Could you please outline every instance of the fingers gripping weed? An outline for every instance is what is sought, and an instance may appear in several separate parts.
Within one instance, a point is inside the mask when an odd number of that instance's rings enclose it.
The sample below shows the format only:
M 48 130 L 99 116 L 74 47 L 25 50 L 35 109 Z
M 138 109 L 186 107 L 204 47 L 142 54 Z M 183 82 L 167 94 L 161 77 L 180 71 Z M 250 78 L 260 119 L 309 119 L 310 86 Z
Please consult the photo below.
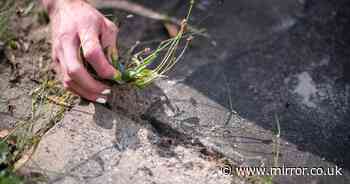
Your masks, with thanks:
M 108 48 L 107 54 L 112 64 L 118 71 L 112 80 L 120 84 L 130 83 L 134 86 L 140 88 L 144 88 L 156 80 L 160 78 L 165 77 L 165 74 L 175 66 L 183 56 L 187 49 L 189 44 L 193 37 L 191 32 L 187 33 L 187 28 L 189 17 L 190 17 L 194 2 L 194 0 L 190 0 L 190 7 L 187 16 L 182 22 L 179 30 L 176 36 L 170 39 L 164 41 L 160 43 L 158 47 L 154 50 L 146 49 L 133 55 L 129 61 L 128 60 L 125 66 L 119 61 L 119 57 L 116 49 L 112 48 Z M 184 39 L 186 37 L 185 45 L 182 50 L 178 54 L 178 48 Z M 160 63 L 152 69 L 149 68 L 150 65 L 154 63 L 158 59 L 160 59 Z M 147 55 L 143 59 L 142 55 Z

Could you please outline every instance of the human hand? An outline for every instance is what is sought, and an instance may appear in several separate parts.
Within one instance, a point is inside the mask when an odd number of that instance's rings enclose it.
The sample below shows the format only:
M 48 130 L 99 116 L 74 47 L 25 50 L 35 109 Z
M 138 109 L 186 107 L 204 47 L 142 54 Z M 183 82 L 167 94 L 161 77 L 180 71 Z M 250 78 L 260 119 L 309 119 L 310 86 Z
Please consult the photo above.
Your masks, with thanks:
M 93 78 L 88 72 L 84 66 L 80 58 L 80 46 L 82 47 L 83 55 L 87 61 L 95 70 L 99 77 L 106 79 L 112 79 L 118 72 L 108 61 L 105 56 L 103 50 L 105 48 L 111 48 L 116 50 L 117 27 L 94 8 L 86 2 L 82 0 L 42 0 L 44 6 L 48 9 L 51 21 L 52 35 L 52 55 L 55 72 L 57 72 L 65 88 L 89 100 L 101 103 L 106 103 L 107 99 L 106 95 L 112 92 L 109 87 Z

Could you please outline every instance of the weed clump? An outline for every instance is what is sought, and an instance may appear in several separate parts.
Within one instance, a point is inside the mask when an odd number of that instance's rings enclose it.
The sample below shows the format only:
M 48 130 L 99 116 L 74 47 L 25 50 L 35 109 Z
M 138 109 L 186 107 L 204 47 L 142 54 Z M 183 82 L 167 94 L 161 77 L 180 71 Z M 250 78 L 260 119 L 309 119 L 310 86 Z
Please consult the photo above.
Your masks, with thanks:
M 194 33 L 187 31 L 188 23 L 190 17 L 194 2 L 194 0 L 191 0 L 189 9 L 186 17 L 181 23 L 180 28 L 178 32 L 173 38 L 163 41 L 159 45 L 155 50 L 145 49 L 133 55 L 130 60 L 123 64 L 119 61 L 119 57 L 117 51 L 109 47 L 107 54 L 112 64 L 119 72 L 114 76 L 113 80 L 118 83 L 121 84 L 129 83 L 136 87 L 140 88 L 144 88 L 153 82 L 157 79 L 165 77 L 165 74 L 174 67 L 177 62 L 181 59 L 189 45 L 189 44 L 193 37 Z M 178 53 L 178 47 L 184 39 L 184 37 L 186 41 L 182 50 Z M 158 59 L 160 62 L 157 66 L 152 69 L 151 70 L 149 66 L 155 63 Z M 146 55 L 146 57 L 142 57 L 142 55 Z
M 22 177 L 16 173 L 31 157 L 35 151 L 42 137 L 57 123 L 63 119 L 64 113 L 72 107 L 76 97 L 70 93 L 63 90 L 57 81 L 49 80 L 43 80 L 40 86 L 31 92 L 32 102 L 31 114 L 28 118 L 18 121 L 15 128 L 5 134 L 1 134 L 0 139 L 0 184 L 20 184 L 24 181 Z

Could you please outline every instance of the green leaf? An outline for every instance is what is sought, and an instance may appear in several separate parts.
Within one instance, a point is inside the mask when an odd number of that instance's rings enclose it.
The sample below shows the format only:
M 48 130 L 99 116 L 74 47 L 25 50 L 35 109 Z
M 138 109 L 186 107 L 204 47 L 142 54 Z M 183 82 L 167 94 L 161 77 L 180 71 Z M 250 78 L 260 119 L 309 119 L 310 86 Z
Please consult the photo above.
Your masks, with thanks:
M 147 78 L 153 75 L 153 71 L 145 68 L 145 69 L 138 71 L 135 76 L 137 78 L 142 78 L 140 79 L 144 78 Z
M 138 73 L 138 78 L 134 82 L 133 84 L 137 87 L 141 89 L 145 88 L 147 86 L 152 83 L 155 79 L 159 78 L 159 75 L 155 72 L 153 70 L 145 69 Z
M 154 61 L 158 56 L 158 52 L 156 50 L 156 52 L 148 57 L 141 62 L 143 63 L 139 65 L 135 68 L 136 72 L 139 72 L 144 69 Z
M 22 179 L 14 173 L 13 172 L 6 170 L 2 170 L 4 171 L 0 171 L 0 184 L 22 184 L 24 183 Z

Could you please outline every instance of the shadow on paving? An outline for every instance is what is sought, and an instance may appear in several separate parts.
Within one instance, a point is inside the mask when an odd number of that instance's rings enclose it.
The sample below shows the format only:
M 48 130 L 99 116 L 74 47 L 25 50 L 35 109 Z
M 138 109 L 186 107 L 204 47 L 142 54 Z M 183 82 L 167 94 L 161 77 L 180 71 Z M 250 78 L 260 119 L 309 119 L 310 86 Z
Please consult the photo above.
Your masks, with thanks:
M 282 129 L 282 138 L 297 145 L 298 149 L 304 152 L 309 152 L 346 169 L 350 169 L 350 113 L 349 109 L 350 91 L 350 63 L 348 59 L 350 51 L 350 3 L 346 1 L 306 1 L 298 13 L 286 14 L 279 26 L 271 31 L 263 30 L 279 18 L 267 12 L 273 11 L 280 6 L 277 1 L 267 1 L 259 4 L 256 0 L 249 1 L 225 1 L 224 5 L 213 12 L 214 16 L 207 19 L 205 25 L 213 37 L 218 40 L 218 46 L 208 48 L 203 52 L 197 48 L 193 48 L 195 53 L 188 56 L 174 77 L 186 73 L 186 68 L 194 68 L 183 83 L 192 87 L 230 110 L 227 92 L 225 86 L 229 85 L 234 109 L 244 118 L 252 121 L 265 129 L 271 130 L 275 128 L 274 115 L 279 115 Z M 193 63 L 196 57 L 205 58 L 210 61 L 201 66 L 197 67 Z M 258 39 L 249 38 L 250 34 L 253 38 L 255 32 L 247 28 L 257 28 Z M 288 1 L 283 3 L 291 3 L 296 5 L 296 1 Z M 246 29 L 248 34 L 240 33 Z M 254 14 L 245 12 L 253 10 Z M 270 3 L 271 7 L 265 7 Z M 239 33 L 234 33 L 236 29 Z M 248 26 L 244 24 L 253 24 Z
M 275 130 L 275 114 L 279 117 L 282 129 L 282 138 L 296 145 L 298 150 L 311 153 L 345 168 L 350 170 L 350 158 L 347 154 L 350 150 L 350 115 L 349 111 L 350 93 L 350 65 L 348 59 L 350 52 L 350 3 L 345 0 L 307 0 L 303 1 L 291 0 L 282 1 L 270 0 L 265 1 L 253 0 L 222 1 L 204 0 L 198 0 L 192 21 L 198 26 L 207 28 L 212 39 L 205 39 L 195 42 L 185 58 L 169 76 L 178 79 L 228 109 L 231 109 L 227 93 L 229 92 L 232 99 L 233 110 L 237 111 L 240 116 L 255 123 L 266 130 Z M 148 6 L 159 9 L 159 4 L 167 4 L 160 0 L 156 3 L 144 2 Z M 177 14 L 183 15 L 188 8 L 184 5 L 178 8 Z M 270 140 L 258 140 L 263 143 Z

